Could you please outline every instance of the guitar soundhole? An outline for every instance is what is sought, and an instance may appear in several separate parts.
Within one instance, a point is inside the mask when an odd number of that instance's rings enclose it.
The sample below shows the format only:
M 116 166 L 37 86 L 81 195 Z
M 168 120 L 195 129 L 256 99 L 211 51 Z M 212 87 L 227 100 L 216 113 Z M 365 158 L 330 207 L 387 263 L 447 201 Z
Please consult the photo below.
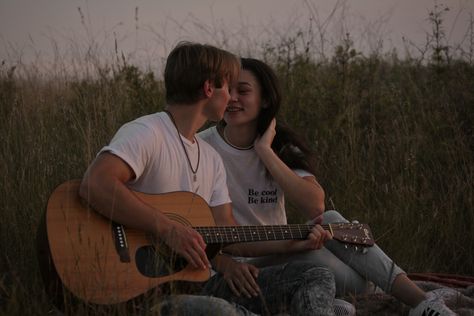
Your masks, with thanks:
M 145 246 L 140 248 L 136 251 L 135 260 L 137 267 L 140 273 L 147 277 L 153 278 L 154 277 L 161 277 L 169 275 L 181 270 L 187 265 L 187 261 L 183 258 L 171 253 L 171 251 L 167 250 L 163 250 L 164 247 L 160 247 L 160 251 L 157 251 L 154 246 Z

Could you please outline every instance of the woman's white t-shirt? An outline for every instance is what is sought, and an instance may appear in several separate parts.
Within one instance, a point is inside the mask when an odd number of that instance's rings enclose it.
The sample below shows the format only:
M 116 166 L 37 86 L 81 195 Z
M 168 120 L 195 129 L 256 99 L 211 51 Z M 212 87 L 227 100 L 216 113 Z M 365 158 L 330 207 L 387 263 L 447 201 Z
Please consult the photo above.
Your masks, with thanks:
M 232 207 L 234 216 L 240 225 L 283 225 L 287 224 L 285 209 L 284 193 L 281 187 L 271 177 L 268 173 L 263 163 L 253 148 L 243 150 L 234 148 L 225 142 L 214 126 L 199 133 L 199 136 L 206 141 L 221 155 L 227 174 L 227 184 L 232 202 Z M 301 177 L 313 175 L 303 170 L 293 170 Z

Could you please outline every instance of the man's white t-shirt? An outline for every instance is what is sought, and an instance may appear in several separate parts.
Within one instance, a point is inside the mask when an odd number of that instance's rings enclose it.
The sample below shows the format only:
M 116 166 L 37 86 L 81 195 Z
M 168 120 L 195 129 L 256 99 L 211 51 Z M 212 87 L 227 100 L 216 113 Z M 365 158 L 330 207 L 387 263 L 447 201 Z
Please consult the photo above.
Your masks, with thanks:
M 180 135 L 170 118 L 164 111 L 139 118 L 122 126 L 117 132 L 108 146 L 103 147 L 100 152 L 109 152 L 119 157 L 130 166 L 136 176 L 134 180 L 126 184 L 133 190 L 150 194 L 155 194 L 179 191 L 190 191 L 199 195 L 212 207 L 224 204 L 230 203 L 229 195 L 226 184 L 226 174 L 221 158 L 217 152 L 196 134 L 196 142 L 192 142 Z M 193 168 L 196 168 L 198 161 L 198 151 L 200 152 L 199 163 L 196 174 L 196 181 L 192 181 L 194 176 L 191 170 L 182 145 L 178 137 L 182 139 Z
M 206 141 L 221 155 L 227 174 L 227 184 L 232 202 L 233 213 L 236 220 L 240 225 L 283 225 L 287 224 L 285 209 L 284 192 L 278 184 L 268 173 L 263 163 L 253 148 L 244 150 L 234 148 L 225 142 L 219 134 L 216 127 L 212 127 L 200 133 L 199 136 Z M 302 177 L 313 175 L 305 171 L 297 169 L 293 171 Z

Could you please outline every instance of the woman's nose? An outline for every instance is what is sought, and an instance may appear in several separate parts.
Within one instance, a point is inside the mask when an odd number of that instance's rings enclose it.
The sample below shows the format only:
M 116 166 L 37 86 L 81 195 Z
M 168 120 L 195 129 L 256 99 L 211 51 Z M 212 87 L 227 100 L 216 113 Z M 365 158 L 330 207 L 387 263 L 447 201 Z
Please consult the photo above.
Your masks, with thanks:
M 236 89 L 232 89 L 230 92 L 230 102 L 236 102 L 238 99 L 238 95 L 237 91 L 234 90 Z

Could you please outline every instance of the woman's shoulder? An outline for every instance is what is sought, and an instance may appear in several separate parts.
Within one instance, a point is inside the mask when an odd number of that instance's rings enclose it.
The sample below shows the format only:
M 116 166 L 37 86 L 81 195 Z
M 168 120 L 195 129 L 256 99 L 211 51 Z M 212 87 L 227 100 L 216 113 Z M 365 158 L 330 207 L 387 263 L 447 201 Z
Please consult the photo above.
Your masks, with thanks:
M 216 126 L 212 126 L 198 133 L 198 136 L 202 139 L 206 141 L 208 141 L 216 138 L 217 136 L 218 138 L 218 134 Z

